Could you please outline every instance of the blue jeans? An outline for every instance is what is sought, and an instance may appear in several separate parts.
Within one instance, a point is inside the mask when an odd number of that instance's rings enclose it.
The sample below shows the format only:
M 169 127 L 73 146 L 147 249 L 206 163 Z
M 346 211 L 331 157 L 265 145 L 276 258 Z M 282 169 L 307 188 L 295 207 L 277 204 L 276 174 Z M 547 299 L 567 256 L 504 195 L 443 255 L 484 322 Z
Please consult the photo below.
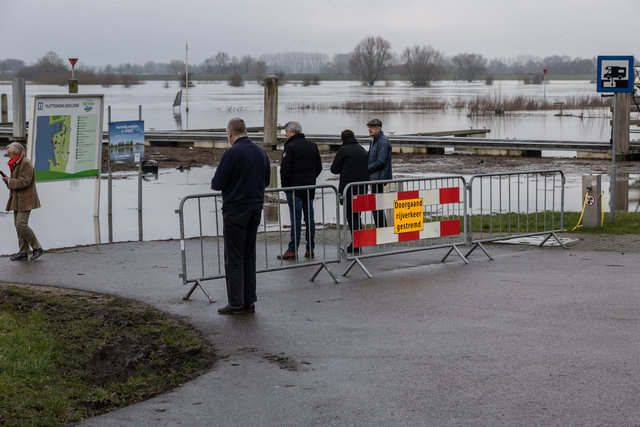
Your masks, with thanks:
M 291 191 L 286 193 L 286 197 L 290 215 L 291 223 L 291 239 L 288 245 L 287 251 L 296 252 L 301 240 L 301 227 L 302 217 L 304 217 L 305 225 L 305 230 L 306 250 L 313 250 L 315 247 L 314 237 L 315 233 L 315 227 L 313 205 L 313 200 L 294 196 L 294 192 Z M 294 205 L 294 198 L 295 200 L 295 208 Z

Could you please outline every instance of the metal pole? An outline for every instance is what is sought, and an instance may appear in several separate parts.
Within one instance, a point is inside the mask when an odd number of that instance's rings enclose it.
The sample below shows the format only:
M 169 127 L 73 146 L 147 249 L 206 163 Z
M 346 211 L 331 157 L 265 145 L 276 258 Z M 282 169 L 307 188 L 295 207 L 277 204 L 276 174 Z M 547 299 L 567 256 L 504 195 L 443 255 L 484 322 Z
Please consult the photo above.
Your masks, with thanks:
M 186 57 L 185 66 L 185 75 L 186 95 L 185 99 L 186 103 L 186 107 L 185 110 L 187 114 L 186 121 L 186 128 L 188 131 L 189 127 L 188 123 L 189 101 L 189 96 L 188 98 L 189 90 L 189 84 L 188 63 L 188 41 L 186 41 L 185 44 L 185 53 Z
M 108 133 L 107 131 L 108 139 L 108 148 L 107 152 L 108 160 L 107 158 L 108 164 L 108 213 L 109 243 L 113 242 L 112 212 L 112 170 L 110 157 L 110 152 L 111 144 L 110 137 L 111 115 L 111 106 L 108 106 Z
M 615 93 L 614 96 L 613 108 L 612 133 L 613 135 L 611 149 L 612 163 L 610 175 L 610 223 L 615 223 L 616 192 L 616 148 L 618 141 L 617 129 L 619 124 L 618 119 L 617 102 L 619 93 Z
M 138 164 L 138 215 L 139 237 L 139 241 L 143 241 L 143 232 L 142 209 L 142 157 Z M 142 121 L 142 107 L 143 106 L 139 105 L 139 120 Z

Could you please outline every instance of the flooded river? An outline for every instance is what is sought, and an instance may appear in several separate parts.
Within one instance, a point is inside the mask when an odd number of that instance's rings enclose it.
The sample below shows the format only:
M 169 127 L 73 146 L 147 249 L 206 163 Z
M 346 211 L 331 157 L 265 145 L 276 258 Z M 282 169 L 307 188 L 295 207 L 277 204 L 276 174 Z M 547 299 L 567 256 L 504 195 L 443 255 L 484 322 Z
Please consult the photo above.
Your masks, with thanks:
M 405 101 L 421 98 L 432 98 L 453 105 L 456 100 L 487 96 L 494 98 L 506 98 L 521 95 L 550 102 L 562 102 L 569 98 L 596 94 L 595 85 L 586 81 L 552 81 L 545 85 L 526 85 L 518 81 L 496 81 L 492 86 L 480 82 L 440 82 L 429 88 L 413 88 L 403 82 L 394 82 L 389 86 L 366 87 L 352 81 L 333 81 L 305 87 L 300 84 L 289 83 L 279 86 L 279 103 L 278 122 L 283 124 L 290 120 L 300 121 L 306 133 L 338 134 L 347 127 L 359 134 L 366 134 L 366 124 L 373 116 L 381 118 L 386 133 L 398 134 L 478 128 L 490 129 L 489 138 L 501 138 L 585 141 L 610 141 L 609 113 L 601 110 L 583 111 L 563 111 L 584 117 L 556 117 L 559 110 L 530 113 L 517 113 L 496 117 L 467 117 L 467 111 L 450 108 L 425 112 L 407 111 L 374 113 L 339 110 L 328 108 L 346 101 Z M 186 112 L 187 95 L 183 93 L 181 109 L 171 107 L 179 86 L 174 82 L 165 88 L 163 82 L 147 82 L 146 84 L 125 88 L 121 86 L 106 88 L 96 85 L 80 86 L 80 92 L 86 94 L 105 94 L 105 106 L 112 106 L 112 121 L 138 120 L 138 106 L 141 105 L 146 129 L 168 130 L 177 129 L 203 129 L 224 127 L 229 118 L 239 116 L 244 118 L 248 126 L 262 126 L 264 89 L 253 82 L 239 88 L 228 86 L 226 82 L 203 83 L 189 89 L 188 97 L 189 113 Z M 34 94 L 65 94 L 67 87 L 28 85 L 26 89 L 27 99 Z M 0 86 L 0 93 L 7 93 L 11 99 L 11 86 Z
M 300 121 L 306 133 L 338 133 L 348 127 L 359 133 L 366 133 L 366 122 L 373 117 L 379 117 L 383 122 L 386 133 L 395 134 L 474 128 L 491 129 L 490 138 L 608 141 L 610 136 L 609 118 L 604 111 L 592 111 L 589 118 L 556 117 L 554 111 L 511 115 L 497 118 L 485 117 L 469 118 L 464 111 L 449 109 L 426 113 L 409 111 L 377 113 L 349 112 L 322 107 L 348 100 L 387 100 L 400 101 L 424 97 L 433 97 L 451 102 L 458 98 L 471 98 L 479 95 L 506 96 L 524 95 L 540 98 L 544 96 L 542 86 L 509 81 L 488 86 L 482 83 L 442 82 L 432 88 L 415 89 L 397 81 L 391 86 L 362 87 L 356 82 L 322 82 L 320 86 L 284 85 L 279 88 L 279 123 L 294 120 Z M 171 107 L 178 87 L 164 88 L 162 82 L 150 82 L 133 88 L 89 86 L 80 86 L 81 94 L 105 94 L 105 105 L 112 106 L 112 121 L 138 119 L 138 105 L 142 105 L 145 129 L 195 129 L 223 127 L 231 116 L 244 117 L 248 126 L 262 126 L 263 88 L 255 84 L 247 84 L 241 88 L 233 88 L 224 83 L 200 84 L 189 90 L 189 114 L 185 110 L 185 96 L 180 115 Z M 30 223 L 46 249 L 109 242 L 109 225 L 107 213 L 107 180 L 101 180 L 100 217 L 93 217 L 94 179 L 39 183 L 38 189 L 43 208 L 32 212 Z M 157 176 L 147 176 L 143 184 L 143 240 L 178 238 L 179 234 L 178 217 L 174 212 L 183 197 L 190 194 L 210 193 L 209 184 L 215 170 L 212 166 L 183 171 L 162 168 Z M 116 174 L 113 185 L 112 241 L 138 240 L 137 173 Z M 594 85 L 584 81 L 553 81 L 546 86 L 546 97 L 551 101 L 596 93 Z M 0 212 L 0 254 L 14 253 L 17 247 L 12 213 Z M 581 210 L 581 174 L 567 174 L 565 211 Z M 640 175 L 630 173 L 627 210 L 638 211 L 640 196 L 637 189 Z M 28 85 L 26 94 L 64 94 L 65 87 Z M 337 178 L 329 172 L 327 164 L 318 182 L 337 186 Z M 609 177 L 603 175 L 603 189 L 608 202 Z M 4 208 L 8 194 L 6 189 L 0 189 L 0 202 Z M 0 93 L 7 93 L 11 99 L 10 86 L 0 86 Z M 315 108 L 304 110 L 298 109 L 303 103 L 312 104 Z M 395 168 L 394 177 L 403 178 L 403 171 Z M 196 231 L 190 224 L 187 233 L 192 236 Z M 424 178 L 432 175 L 417 173 Z

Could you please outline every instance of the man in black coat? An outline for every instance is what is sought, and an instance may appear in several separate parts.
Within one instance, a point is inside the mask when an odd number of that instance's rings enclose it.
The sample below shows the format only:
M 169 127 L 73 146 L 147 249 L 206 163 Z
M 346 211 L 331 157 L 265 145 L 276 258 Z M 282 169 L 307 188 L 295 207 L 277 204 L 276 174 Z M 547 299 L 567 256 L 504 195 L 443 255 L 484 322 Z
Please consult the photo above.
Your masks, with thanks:
M 336 155 L 330 169 L 332 173 L 340 175 L 339 186 L 339 194 L 343 196 L 343 191 L 347 184 L 355 182 L 365 182 L 369 180 L 368 163 L 368 155 L 366 151 L 357 141 L 352 130 L 346 129 L 341 134 L 341 138 L 343 142 Z M 356 230 L 360 230 L 360 213 L 353 213 L 352 206 L 352 195 L 367 194 L 367 185 L 360 186 L 352 186 L 348 192 L 349 193 L 342 198 L 346 200 L 346 219 L 352 233 Z M 348 246 L 347 251 L 353 253 L 360 253 L 360 248 L 353 248 L 353 243 Z
M 291 187 L 316 185 L 316 179 L 322 171 L 321 158 L 316 144 L 306 139 L 299 122 L 291 121 L 285 125 L 285 133 L 288 138 L 285 142 L 280 173 L 281 177 L 281 186 L 284 188 Z M 306 247 L 305 258 L 313 258 L 315 243 L 314 244 L 315 227 L 313 205 L 315 194 L 314 189 L 285 191 L 291 219 L 291 237 L 286 253 L 278 255 L 278 259 L 289 260 L 297 260 L 297 251 L 301 238 L 301 220 L 304 215 Z

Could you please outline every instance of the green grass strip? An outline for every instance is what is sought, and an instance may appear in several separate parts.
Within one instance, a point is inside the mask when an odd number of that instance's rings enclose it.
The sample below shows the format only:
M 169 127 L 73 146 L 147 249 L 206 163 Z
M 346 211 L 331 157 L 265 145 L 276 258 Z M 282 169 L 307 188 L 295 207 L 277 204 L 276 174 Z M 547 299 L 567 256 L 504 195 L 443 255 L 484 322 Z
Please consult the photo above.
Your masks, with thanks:
M 95 294 L 1 285 L 0 290 L 0 393 L 0 426 L 42 425 L 62 426 L 140 401 L 171 389 L 210 368 L 215 360 L 214 352 L 196 331 L 166 314 L 139 303 L 119 298 Z

